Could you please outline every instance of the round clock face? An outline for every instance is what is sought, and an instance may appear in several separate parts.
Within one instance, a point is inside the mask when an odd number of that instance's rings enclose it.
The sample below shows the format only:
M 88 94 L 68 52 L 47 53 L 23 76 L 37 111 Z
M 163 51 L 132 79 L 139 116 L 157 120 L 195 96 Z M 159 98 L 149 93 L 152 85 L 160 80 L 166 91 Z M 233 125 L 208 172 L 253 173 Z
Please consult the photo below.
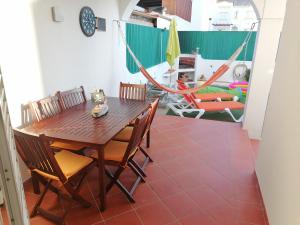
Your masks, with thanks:
M 83 7 L 80 12 L 80 14 L 79 18 L 80 24 L 82 31 L 85 35 L 89 37 L 93 35 L 95 33 L 96 25 L 96 19 L 93 10 L 89 7 Z

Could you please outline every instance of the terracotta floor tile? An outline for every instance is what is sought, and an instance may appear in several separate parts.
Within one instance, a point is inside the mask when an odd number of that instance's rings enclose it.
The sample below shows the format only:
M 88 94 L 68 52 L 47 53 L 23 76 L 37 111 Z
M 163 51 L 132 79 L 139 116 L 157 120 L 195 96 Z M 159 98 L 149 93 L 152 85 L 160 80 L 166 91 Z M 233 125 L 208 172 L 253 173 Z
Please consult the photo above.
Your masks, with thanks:
M 147 182 L 153 182 L 157 180 L 166 179 L 167 177 L 167 175 L 163 169 L 158 166 L 153 165 L 155 166 L 150 165 L 152 166 L 148 166 L 145 171 L 147 176 L 147 178 L 146 176 Z
M 187 171 L 189 172 L 184 172 L 174 176 L 171 176 L 171 179 L 174 180 L 174 181 L 179 188 L 183 190 L 199 187 L 206 186 L 206 184 L 203 179 L 204 178 L 200 177 L 197 171 Z
M 173 176 L 177 174 L 179 174 L 186 170 L 187 168 L 187 166 L 180 163 L 177 161 L 181 161 L 179 160 L 172 160 L 159 164 L 160 168 L 162 168 L 165 173 L 169 175 Z
M 159 200 L 159 199 L 156 193 L 146 184 L 140 184 L 136 190 L 134 194 L 134 198 L 136 202 L 133 204 L 131 204 L 133 208 L 138 208 L 142 206 L 156 201 Z
M 200 187 L 202 188 L 197 188 L 188 190 L 186 191 L 190 197 L 192 199 L 196 202 L 200 209 L 206 210 L 213 207 L 217 205 L 226 204 L 226 200 L 224 199 L 217 193 L 209 187 Z
M 170 197 L 162 199 L 162 200 L 165 204 L 170 210 L 178 219 L 188 215 L 194 213 L 199 210 L 198 207 L 198 205 L 194 202 L 190 196 L 185 193 L 180 193 Z
M 1 205 L 0 210 L 2 220 L 4 225 L 8 225 L 10 224 L 8 215 L 8 211 L 6 210 L 5 203 L 3 204 L 5 205 Z
M 198 213 L 192 214 L 181 219 L 178 221 L 183 225 L 218 225 L 209 215 L 199 212 Z
M 149 182 L 149 184 L 152 189 L 158 196 L 162 198 L 167 197 L 171 195 L 173 195 L 179 192 L 181 192 L 181 189 L 177 186 L 176 185 L 171 179 L 167 178 L 166 179 L 158 180 L 153 182 Z
M 236 209 L 235 209 L 228 204 L 220 204 L 222 205 L 217 205 L 213 207 L 206 210 L 209 215 L 212 216 L 217 223 L 219 225 L 235 225 L 238 221 L 238 217 Z
M 247 204 L 243 205 L 241 204 L 237 211 L 238 211 L 238 221 L 251 223 L 253 224 L 260 225 L 264 225 L 265 223 L 265 217 L 264 210 L 260 209 L 259 209 L 256 207 L 252 207 Z
M 182 224 L 178 221 L 174 222 L 172 222 L 165 225 L 180 225 Z
M 112 217 L 128 211 L 132 210 L 132 206 L 131 205 L 124 194 L 122 193 L 113 195 L 107 197 L 107 208 L 103 213 L 102 211 L 102 215 L 104 219 L 108 219 Z M 99 199 L 98 200 L 99 202 Z
M 56 224 L 52 222 L 48 220 L 47 220 L 44 218 L 40 216 L 37 216 L 31 219 L 30 220 L 30 225 L 54 225 Z
M 137 208 L 137 212 L 140 217 L 141 218 L 144 225 L 164 225 L 175 221 L 176 220 L 175 218 L 167 208 L 164 204 L 159 201 L 156 202 L 145 206 L 144 206 L 138 209 Z
M 103 221 L 103 219 L 99 210 L 99 209 L 93 206 L 89 208 L 84 208 L 79 206 L 79 207 L 72 208 L 68 213 L 66 219 L 67 224 L 72 225 L 91 225 L 95 223 Z
M 108 220 L 105 221 L 106 225 L 143 225 L 142 223 L 134 211 L 131 211 L 112 218 Z
M 234 199 L 237 200 L 248 203 L 258 204 L 259 205 L 263 205 L 262 199 L 259 192 L 258 187 L 244 186 L 237 186 L 236 195 L 235 193 Z

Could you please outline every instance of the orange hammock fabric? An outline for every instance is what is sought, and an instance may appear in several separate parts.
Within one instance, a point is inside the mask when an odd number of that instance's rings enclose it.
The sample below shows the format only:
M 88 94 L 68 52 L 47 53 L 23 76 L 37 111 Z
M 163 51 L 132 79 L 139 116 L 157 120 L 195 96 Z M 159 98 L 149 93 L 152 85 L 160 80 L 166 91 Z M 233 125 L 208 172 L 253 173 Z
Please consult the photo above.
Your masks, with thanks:
M 229 67 L 228 65 L 224 64 L 218 69 L 210 79 L 206 81 L 203 85 L 199 87 L 182 90 L 173 89 L 160 84 L 149 74 L 143 66 L 142 66 L 139 68 L 141 72 L 152 84 L 161 89 L 171 93 L 178 94 L 187 94 L 194 93 L 210 85 L 214 82 L 226 72 L 228 71 Z

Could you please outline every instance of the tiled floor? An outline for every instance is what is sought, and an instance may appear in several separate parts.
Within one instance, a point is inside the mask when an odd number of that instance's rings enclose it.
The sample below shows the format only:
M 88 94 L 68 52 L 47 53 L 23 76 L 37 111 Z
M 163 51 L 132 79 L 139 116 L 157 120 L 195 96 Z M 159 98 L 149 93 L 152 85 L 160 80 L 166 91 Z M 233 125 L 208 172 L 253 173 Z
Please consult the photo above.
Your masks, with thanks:
M 108 195 L 108 203 L 107 210 L 101 213 L 97 206 L 98 199 L 97 176 L 96 170 L 89 174 L 83 186 L 81 193 L 94 204 L 92 208 L 85 209 L 75 205 L 67 216 L 67 225 L 183 225 L 267 225 L 265 213 L 254 169 L 254 162 L 257 144 L 248 140 L 246 132 L 242 131 L 239 124 L 165 116 L 157 116 L 153 124 L 150 153 L 155 161 L 146 168 L 147 182 L 139 186 L 135 194 L 136 204 L 130 204 L 122 193 L 115 186 Z M 59 212 L 61 208 L 57 208 L 57 198 L 50 193 L 47 197 L 45 206 Z M 29 210 L 37 197 L 33 194 L 30 186 L 25 186 L 26 194 Z M 134 177 L 128 169 L 123 175 L 121 180 L 126 184 L 130 184 Z M 47 225 L 51 223 L 38 216 L 31 220 L 32 225 Z

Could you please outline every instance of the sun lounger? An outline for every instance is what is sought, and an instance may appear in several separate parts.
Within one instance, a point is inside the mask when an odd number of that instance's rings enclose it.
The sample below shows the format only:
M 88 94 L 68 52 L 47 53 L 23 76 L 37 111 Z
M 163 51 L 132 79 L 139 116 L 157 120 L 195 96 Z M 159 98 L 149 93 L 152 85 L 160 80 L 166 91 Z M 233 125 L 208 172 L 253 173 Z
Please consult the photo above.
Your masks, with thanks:
M 191 95 L 185 95 L 184 97 L 186 101 L 191 103 L 169 103 L 167 106 L 176 114 L 182 116 L 180 117 L 184 117 L 184 113 L 191 113 L 196 112 L 198 113 L 196 117 L 194 117 L 198 119 L 202 116 L 203 116 L 205 112 L 220 112 L 224 111 L 230 115 L 232 119 L 236 122 L 241 122 L 243 118 L 243 114 L 240 118 L 237 119 L 232 113 L 231 110 L 243 110 L 244 108 L 244 104 L 239 102 L 234 101 L 212 102 L 202 102 L 195 98 Z

